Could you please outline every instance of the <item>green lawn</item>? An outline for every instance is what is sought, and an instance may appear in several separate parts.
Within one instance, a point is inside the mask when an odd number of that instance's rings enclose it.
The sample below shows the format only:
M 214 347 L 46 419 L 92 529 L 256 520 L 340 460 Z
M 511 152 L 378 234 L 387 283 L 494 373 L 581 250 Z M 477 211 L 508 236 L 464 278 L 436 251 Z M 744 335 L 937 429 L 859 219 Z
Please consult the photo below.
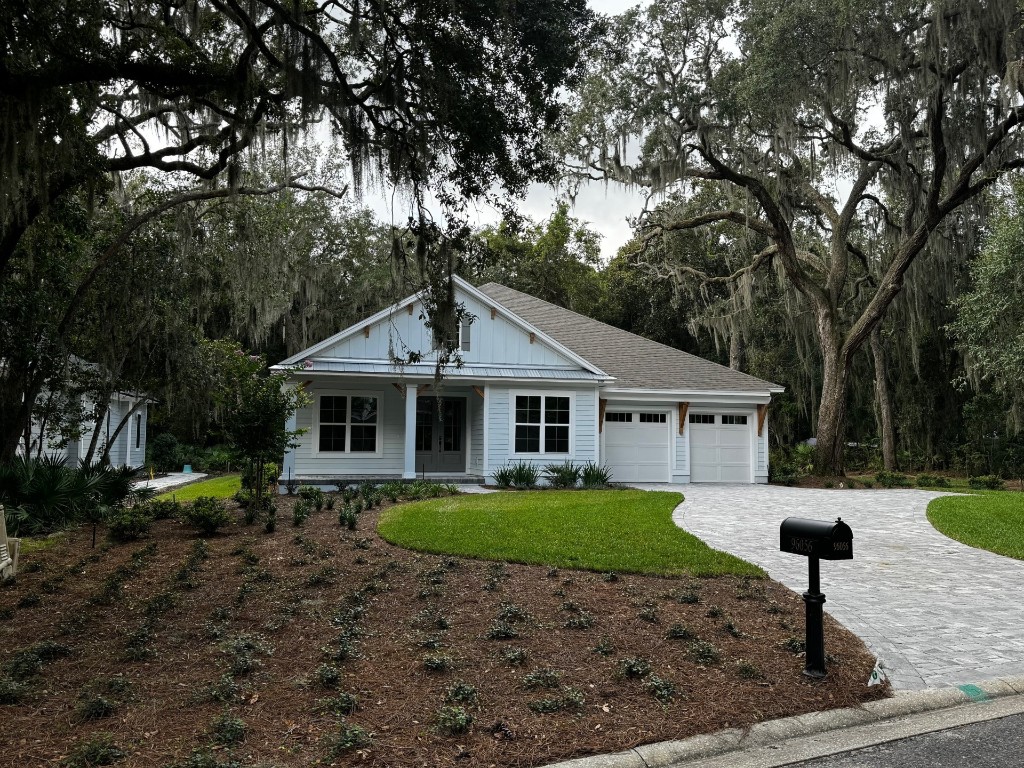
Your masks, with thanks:
M 155 498 L 162 500 L 173 498 L 181 502 L 191 501 L 200 496 L 212 496 L 217 498 L 226 499 L 231 497 L 241 489 L 241 475 L 227 475 L 213 478 L 168 491 Z
M 949 496 L 933 500 L 928 506 L 927 513 L 928 519 L 937 530 L 947 536 L 968 545 L 988 550 L 998 554 L 1024 560 L 1024 494 L 1012 491 L 971 491 L 969 496 Z
M 680 493 L 633 491 L 544 491 L 462 495 L 398 506 L 387 510 L 382 516 L 377 530 L 383 538 L 395 544 L 416 550 L 495 560 L 591 570 L 676 575 L 711 576 L 725 574 L 764 576 L 762 569 L 726 553 L 714 550 L 673 523 L 670 514 L 683 498 Z

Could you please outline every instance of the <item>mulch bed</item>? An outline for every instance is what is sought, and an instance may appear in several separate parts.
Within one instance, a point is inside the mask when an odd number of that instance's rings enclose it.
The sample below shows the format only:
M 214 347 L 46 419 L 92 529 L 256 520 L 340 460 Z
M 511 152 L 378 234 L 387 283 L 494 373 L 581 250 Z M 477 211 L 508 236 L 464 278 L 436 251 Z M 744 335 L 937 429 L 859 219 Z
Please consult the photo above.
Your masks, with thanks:
M 886 687 L 865 687 L 874 661 L 860 641 L 827 617 L 826 634 L 831 674 L 819 683 L 802 676 L 803 603 L 797 595 L 773 581 L 727 577 L 703 579 L 600 574 L 424 555 L 390 546 L 374 534 L 378 510 L 363 513 L 354 533 L 340 528 L 332 512 L 317 513 L 301 528 L 291 527 L 291 498 L 280 500 L 276 533 L 239 525 L 206 541 L 207 559 L 191 558 L 200 539 L 175 521 L 160 521 L 146 540 L 89 549 L 90 529 L 75 530 L 56 546 L 23 557 L 17 583 L 0 589 L 0 665 L 10 665 L 17 652 L 45 641 L 56 642 L 38 674 L 25 676 L 28 689 L 20 703 L 0 706 L 0 752 L 6 765 L 50 766 L 96 732 L 108 732 L 127 755 L 120 765 L 165 766 L 184 761 L 197 749 L 212 749 L 217 760 L 249 766 L 352 765 L 381 766 L 531 766 L 818 710 L 853 705 L 888 694 Z M 438 713 L 456 682 L 475 687 L 476 702 L 460 704 L 473 719 L 468 732 L 450 736 L 438 728 Z M 245 738 L 233 747 L 214 747 L 213 720 L 227 711 L 245 723 Z M 372 734 L 370 744 L 329 752 L 342 729 L 355 725 Z M 358 710 L 348 715 L 333 713 L 321 702 L 344 692 L 358 697 Z M 84 720 L 87 697 L 99 694 L 115 705 L 111 715 Z M 622 676 L 624 658 L 650 662 L 647 678 Z M 527 686 L 523 678 L 538 670 L 552 670 L 552 688 Z M 660 701 L 647 684 L 654 677 L 670 683 L 676 695 Z M 667 636 L 672 625 L 682 625 L 707 645 Z M 441 657 L 440 672 L 425 668 L 426 657 Z M 338 669 L 337 688 L 331 688 L 327 664 Z M 495 634 L 499 613 L 508 618 Z

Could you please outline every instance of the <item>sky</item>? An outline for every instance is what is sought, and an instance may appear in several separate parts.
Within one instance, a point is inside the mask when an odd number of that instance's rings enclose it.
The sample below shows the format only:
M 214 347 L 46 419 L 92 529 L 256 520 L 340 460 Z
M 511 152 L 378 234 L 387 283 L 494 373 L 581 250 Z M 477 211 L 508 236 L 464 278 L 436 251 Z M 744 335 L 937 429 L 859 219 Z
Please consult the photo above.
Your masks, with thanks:
M 619 248 L 628 241 L 632 233 L 626 217 L 638 215 L 643 206 L 644 196 L 639 190 L 628 190 L 622 184 L 598 182 L 581 187 L 569 214 L 585 222 L 601 236 L 601 259 L 606 261 L 615 256 Z M 560 196 L 565 194 L 545 185 L 536 184 L 531 186 L 525 199 L 519 205 L 520 212 L 539 223 L 551 215 Z M 363 201 L 381 220 L 401 225 L 408 218 L 407 206 L 397 197 L 374 195 L 368 190 Z M 636 5 L 646 5 L 648 0 L 589 0 L 589 6 L 599 13 L 618 14 Z M 479 225 L 498 223 L 500 214 L 490 206 L 480 206 L 471 213 L 472 223 Z

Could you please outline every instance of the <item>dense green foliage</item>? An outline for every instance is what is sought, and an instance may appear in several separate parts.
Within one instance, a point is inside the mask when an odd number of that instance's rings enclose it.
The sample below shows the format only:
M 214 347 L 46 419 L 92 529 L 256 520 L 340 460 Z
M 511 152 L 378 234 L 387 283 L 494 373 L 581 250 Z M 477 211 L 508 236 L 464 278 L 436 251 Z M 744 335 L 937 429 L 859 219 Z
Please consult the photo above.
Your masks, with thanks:
M 394 544 L 424 551 L 496 560 L 592 570 L 703 576 L 724 574 L 763 575 L 759 568 L 725 553 L 714 550 L 672 523 L 671 512 L 682 501 L 679 493 L 632 491 L 552 491 L 542 491 L 460 496 L 394 507 L 383 513 L 378 528 L 380 535 Z
M 871 1 L 765 0 L 737 3 L 714 0 L 657 0 L 616 17 L 591 59 L 591 76 L 577 91 L 577 111 L 562 146 L 580 159 L 575 172 L 587 180 L 594 175 L 673 194 L 638 219 L 639 247 L 667 278 L 698 286 L 714 309 L 703 321 L 729 342 L 731 360 L 738 357 L 754 305 L 775 295 L 786 303 L 782 319 L 809 378 L 817 375 L 818 398 L 813 411 L 819 468 L 834 473 L 842 471 L 857 356 L 870 346 L 879 381 L 879 417 L 886 439 L 891 433 L 886 349 L 875 342 L 889 316 L 914 338 L 937 330 L 928 303 L 949 301 L 956 271 L 973 252 L 985 190 L 1024 164 L 1023 80 L 1024 20 L 1016 3 L 908 1 L 883 8 Z M 895 462 L 889 440 L 887 464 Z
M 10 535 L 28 534 L 37 535 L 52 532 L 84 520 L 93 523 L 94 527 L 111 515 L 120 511 L 133 502 L 144 500 L 152 495 L 151 491 L 132 487 L 138 473 L 130 468 L 114 468 L 103 465 L 80 465 L 74 468 L 46 457 L 37 460 L 17 457 L 9 461 L 0 463 L 0 505 L 4 506 Z
M 1024 495 L 1015 491 L 994 491 L 982 494 L 947 496 L 934 500 L 928 505 L 927 516 L 933 526 L 943 534 L 970 546 L 981 548 L 1006 556 L 1024 560 Z

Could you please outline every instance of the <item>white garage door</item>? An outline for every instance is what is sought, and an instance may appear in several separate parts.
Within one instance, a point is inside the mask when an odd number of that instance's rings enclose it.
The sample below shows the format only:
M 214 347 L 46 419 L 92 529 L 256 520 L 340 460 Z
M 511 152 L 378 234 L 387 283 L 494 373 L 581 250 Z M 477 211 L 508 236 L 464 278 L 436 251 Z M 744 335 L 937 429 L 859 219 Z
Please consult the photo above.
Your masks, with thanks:
M 664 413 L 640 411 L 610 410 L 605 414 L 604 429 L 604 446 L 603 463 L 611 470 L 613 482 L 670 482 L 670 436 L 668 415 Z
M 691 414 L 688 419 L 690 455 L 691 482 L 752 483 L 750 429 L 747 416 L 726 414 Z

